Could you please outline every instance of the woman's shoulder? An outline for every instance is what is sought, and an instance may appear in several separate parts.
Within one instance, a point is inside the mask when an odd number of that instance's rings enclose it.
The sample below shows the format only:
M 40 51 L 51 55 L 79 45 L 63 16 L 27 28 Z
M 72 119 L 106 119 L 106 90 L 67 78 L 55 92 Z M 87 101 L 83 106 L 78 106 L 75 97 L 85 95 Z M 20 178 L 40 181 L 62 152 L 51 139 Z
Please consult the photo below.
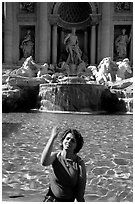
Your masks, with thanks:
M 51 155 L 52 160 L 51 164 L 53 164 L 57 161 L 58 157 L 58 152 L 52 152 Z
M 79 156 L 77 154 L 77 161 L 79 165 L 83 165 L 84 164 L 84 160 Z
M 80 173 L 80 175 L 83 175 L 85 179 L 86 175 L 86 167 L 83 159 L 79 156 L 77 156 L 78 164 L 79 169 Z
M 54 156 L 56 160 L 57 158 L 59 160 L 61 157 L 61 151 L 56 151 L 58 152 L 54 152 Z
M 54 157 L 58 158 L 60 154 L 60 151 L 57 151 L 52 153 Z

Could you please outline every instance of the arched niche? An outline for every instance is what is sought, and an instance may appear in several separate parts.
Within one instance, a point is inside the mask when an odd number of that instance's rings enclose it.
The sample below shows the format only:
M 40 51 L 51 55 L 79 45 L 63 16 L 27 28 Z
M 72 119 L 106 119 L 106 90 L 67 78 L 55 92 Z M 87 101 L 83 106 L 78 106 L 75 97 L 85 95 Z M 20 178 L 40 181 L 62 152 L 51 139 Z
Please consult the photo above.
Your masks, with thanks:
M 57 24 L 59 26 L 65 29 L 70 29 L 73 27 L 77 29 L 75 30 L 85 29 L 90 26 L 94 24 L 98 24 L 100 19 L 101 14 L 98 14 L 98 7 L 96 3 L 92 2 L 58 2 L 54 4 L 54 7 L 51 14 L 49 14 L 49 21 L 51 25 Z
M 52 62 L 59 62 L 60 57 L 61 59 L 61 54 L 65 49 L 63 42 L 64 37 L 67 33 L 71 32 L 71 29 L 74 28 L 76 29 L 76 33 L 78 37 L 80 47 L 83 53 L 87 56 L 89 64 L 91 62 L 95 63 L 96 53 L 96 42 L 95 42 L 97 38 L 97 30 L 96 28 L 99 23 L 101 15 L 101 14 L 98 13 L 98 4 L 97 4 L 93 2 L 58 2 L 54 4 L 50 14 L 48 12 L 48 17 L 50 25 L 51 25 L 52 37 L 52 54 L 53 58 Z M 57 45 L 57 51 L 56 49 L 55 51 L 56 47 Z M 93 54 L 91 55 L 91 50 Z
M 93 2 L 85 2 L 86 4 L 89 4 L 90 7 L 90 6 L 93 14 L 96 14 L 98 12 L 98 7 L 96 3 Z M 61 6 L 61 4 L 65 4 L 66 2 L 62 3 L 62 2 L 59 2 L 54 5 L 53 14 L 58 14 L 59 7 Z M 69 2 L 69 3 L 76 3 L 76 4 L 79 3 L 79 2 Z M 68 2 L 67 2 L 68 3 Z M 81 3 L 81 2 L 80 2 Z M 84 3 L 83 4 L 84 4 Z

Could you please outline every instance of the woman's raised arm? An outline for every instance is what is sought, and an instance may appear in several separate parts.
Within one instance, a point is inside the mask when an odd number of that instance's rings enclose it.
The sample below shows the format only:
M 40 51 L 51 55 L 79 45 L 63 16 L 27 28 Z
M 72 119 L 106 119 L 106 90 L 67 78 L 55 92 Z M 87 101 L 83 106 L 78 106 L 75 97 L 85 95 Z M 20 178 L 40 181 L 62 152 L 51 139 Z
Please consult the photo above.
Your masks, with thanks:
M 54 160 L 56 156 L 56 152 L 52 152 L 54 142 L 57 137 L 59 132 L 59 128 L 58 127 L 54 127 L 52 130 L 51 136 L 50 137 L 45 147 L 41 156 L 41 163 L 43 166 L 47 166 L 53 163 Z

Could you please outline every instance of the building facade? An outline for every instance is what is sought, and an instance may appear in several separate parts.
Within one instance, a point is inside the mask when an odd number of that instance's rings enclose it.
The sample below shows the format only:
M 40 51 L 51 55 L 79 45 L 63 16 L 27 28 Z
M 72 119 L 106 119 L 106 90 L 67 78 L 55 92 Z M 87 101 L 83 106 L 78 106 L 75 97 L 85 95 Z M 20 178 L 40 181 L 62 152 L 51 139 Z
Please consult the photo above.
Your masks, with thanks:
M 125 39 L 123 36 L 123 41 L 126 39 L 125 45 L 123 58 L 128 57 L 132 63 L 133 59 L 133 40 L 132 36 L 133 18 L 133 2 L 3 2 L 2 7 L 3 20 L 2 22 L 3 30 L 2 28 L 3 44 L 2 59 L 4 64 L 16 64 L 29 55 L 32 55 L 34 59 L 37 63 L 46 63 L 58 64 L 60 60 L 64 60 L 65 47 L 63 42 L 67 33 L 71 32 L 72 27 L 76 29 L 76 34 L 78 37 L 79 45 L 84 57 L 88 62 L 90 64 L 97 64 L 105 57 L 109 56 L 114 60 L 121 58 L 120 52 L 122 52 L 122 47 L 118 47 L 117 39 L 121 35 L 123 28 L 125 31 Z

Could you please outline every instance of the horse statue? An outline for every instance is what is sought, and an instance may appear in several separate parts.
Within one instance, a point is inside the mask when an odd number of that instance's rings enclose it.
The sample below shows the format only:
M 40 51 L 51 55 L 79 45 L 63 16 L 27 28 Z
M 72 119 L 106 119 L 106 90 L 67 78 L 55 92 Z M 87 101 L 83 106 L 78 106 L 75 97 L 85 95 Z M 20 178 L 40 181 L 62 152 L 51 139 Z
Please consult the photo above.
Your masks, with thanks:
M 119 77 L 119 80 L 121 80 L 125 79 L 125 75 L 126 71 L 131 74 L 132 72 L 131 68 L 129 64 L 129 60 L 130 59 L 126 58 L 122 61 L 118 62 L 113 61 L 111 58 L 112 57 L 107 57 L 103 59 L 100 63 L 97 68 L 98 68 L 98 74 L 101 75 L 105 75 L 107 79 L 108 80 L 112 82 L 115 82 Z
M 111 81 L 115 81 L 115 79 L 113 78 L 115 78 L 114 74 L 115 75 L 114 71 L 115 71 L 114 67 L 115 68 L 117 67 L 116 63 L 111 60 L 111 57 L 106 57 L 102 59 L 97 68 L 99 73 L 99 75 L 103 75 L 105 76 L 107 80 Z
M 107 80 L 107 78 L 104 73 L 103 71 L 101 74 L 101 71 L 99 72 L 96 66 L 88 66 L 90 67 L 87 69 L 91 69 L 92 74 L 95 79 L 97 83 L 98 84 L 102 84 L 102 85 L 106 84 Z
M 23 64 L 19 69 L 16 69 L 12 71 L 9 73 L 9 77 L 21 76 L 22 77 L 36 77 L 39 70 L 31 63 L 33 59 L 32 60 L 32 56 L 31 56 L 27 58 L 26 59 Z
M 122 80 L 126 78 L 126 76 L 125 78 L 126 72 L 130 74 L 132 74 L 132 72 L 131 67 L 129 63 L 129 59 L 128 58 L 124 58 L 126 59 L 123 59 L 123 61 L 116 62 L 116 63 L 118 66 L 118 68 L 116 76 L 118 80 Z

